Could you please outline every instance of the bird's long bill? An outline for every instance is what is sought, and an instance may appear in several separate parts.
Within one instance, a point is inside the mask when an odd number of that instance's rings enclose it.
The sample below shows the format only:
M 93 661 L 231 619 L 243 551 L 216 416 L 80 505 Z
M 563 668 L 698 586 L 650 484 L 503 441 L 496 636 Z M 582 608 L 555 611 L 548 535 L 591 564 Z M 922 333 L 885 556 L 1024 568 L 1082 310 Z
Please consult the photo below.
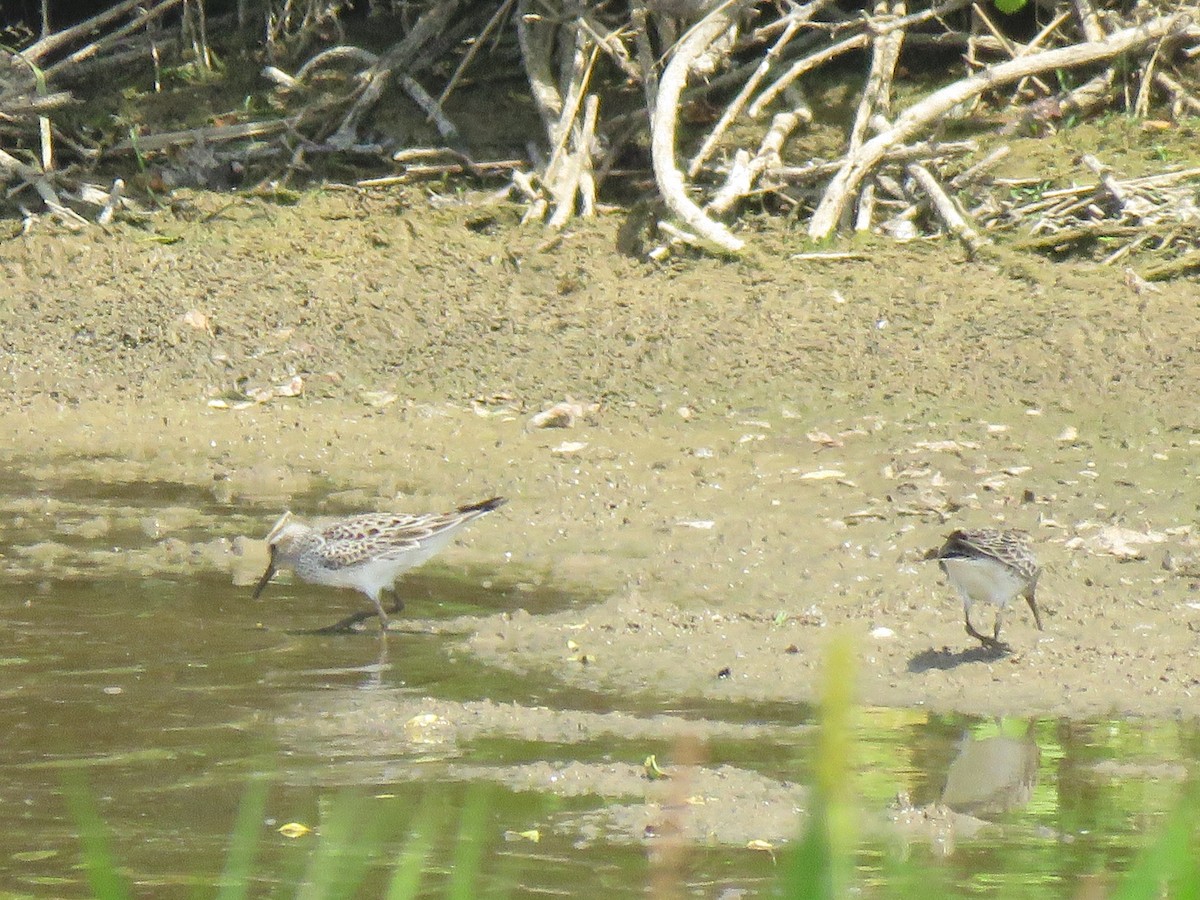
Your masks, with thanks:
M 251 598 L 256 600 L 271 580 L 277 570 L 275 562 L 275 558 L 276 552 L 275 547 L 271 547 L 269 563 L 264 574 L 258 583 Z

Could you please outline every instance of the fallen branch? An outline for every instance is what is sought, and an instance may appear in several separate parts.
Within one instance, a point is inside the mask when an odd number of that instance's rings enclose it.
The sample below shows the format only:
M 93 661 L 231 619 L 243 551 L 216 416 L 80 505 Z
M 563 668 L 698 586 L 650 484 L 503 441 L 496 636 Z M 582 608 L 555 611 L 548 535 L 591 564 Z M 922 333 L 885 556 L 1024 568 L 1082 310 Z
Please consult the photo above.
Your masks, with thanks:
M 1075 67 L 1108 59 L 1143 47 L 1181 31 L 1190 21 L 1186 15 L 1177 14 L 1154 19 L 1146 23 L 1119 31 L 1100 41 L 1054 49 L 1004 62 L 946 87 L 915 104 L 899 116 L 890 128 L 866 142 L 856 153 L 849 155 L 828 186 L 809 224 L 808 234 L 813 240 L 824 240 L 830 236 L 840 221 L 846 206 L 867 174 L 877 166 L 890 147 L 910 139 L 920 130 L 946 114 L 957 105 L 988 90 L 1035 73 Z
M 989 241 L 970 225 L 952 200 L 927 168 L 917 163 L 912 163 L 906 169 L 926 194 L 935 210 L 950 232 L 962 242 L 971 256 L 976 256 Z
M 729 252 L 737 252 L 744 248 L 744 242 L 732 234 L 726 226 L 712 220 L 687 194 L 684 177 L 676 162 L 676 130 L 679 101 L 692 65 L 733 23 L 740 2 L 729 2 L 711 12 L 691 29 L 676 45 L 660 81 L 651 126 L 653 167 L 659 189 L 669 209 L 694 232 L 700 241 Z

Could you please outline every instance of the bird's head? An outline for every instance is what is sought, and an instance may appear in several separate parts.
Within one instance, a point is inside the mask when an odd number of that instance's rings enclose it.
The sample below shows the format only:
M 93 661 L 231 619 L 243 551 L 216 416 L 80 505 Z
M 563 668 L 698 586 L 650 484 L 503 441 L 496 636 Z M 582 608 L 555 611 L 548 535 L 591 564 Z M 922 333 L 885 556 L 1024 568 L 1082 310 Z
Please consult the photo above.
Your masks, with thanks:
M 278 569 L 282 567 L 293 567 L 303 550 L 303 539 L 312 532 L 310 527 L 294 519 L 288 510 L 280 518 L 272 528 L 266 539 L 270 554 L 267 568 L 254 591 L 253 598 L 257 599 Z

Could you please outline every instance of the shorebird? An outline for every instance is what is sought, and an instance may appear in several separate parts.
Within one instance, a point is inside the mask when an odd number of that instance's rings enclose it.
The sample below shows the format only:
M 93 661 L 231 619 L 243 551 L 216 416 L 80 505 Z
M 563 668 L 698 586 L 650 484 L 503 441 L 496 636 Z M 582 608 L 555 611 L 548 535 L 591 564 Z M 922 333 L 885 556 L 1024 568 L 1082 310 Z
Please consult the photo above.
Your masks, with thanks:
M 380 599 L 383 589 L 391 588 L 400 574 L 423 563 L 448 544 L 454 534 L 469 522 L 503 505 L 506 498 L 495 497 L 479 503 L 463 506 L 451 512 L 416 515 L 385 513 L 369 513 L 310 525 L 293 518 L 290 511 L 284 513 L 267 537 L 270 553 L 269 563 L 253 594 L 256 600 L 280 568 L 290 569 L 302 580 L 309 583 L 355 589 L 367 596 L 375 607 L 382 629 L 386 631 L 388 620 Z M 391 612 L 399 612 L 404 606 L 397 596 Z
M 999 638 L 1005 606 L 1019 594 L 1023 594 L 1033 613 L 1038 630 L 1043 630 L 1040 613 L 1036 603 L 1035 594 L 1040 568 L 1030 546 L 1029 536 L 1025 532 L 1014 530 L 981 529 L 977 530 L 955 530 L 934 556 L 963 600 L 966 632 L 990 649 L 1008 649 Z M 988 603 L 997 607 L 993 635 L 989 637 L 977 631 L 971 621 L 970 613 L 973 603 Z

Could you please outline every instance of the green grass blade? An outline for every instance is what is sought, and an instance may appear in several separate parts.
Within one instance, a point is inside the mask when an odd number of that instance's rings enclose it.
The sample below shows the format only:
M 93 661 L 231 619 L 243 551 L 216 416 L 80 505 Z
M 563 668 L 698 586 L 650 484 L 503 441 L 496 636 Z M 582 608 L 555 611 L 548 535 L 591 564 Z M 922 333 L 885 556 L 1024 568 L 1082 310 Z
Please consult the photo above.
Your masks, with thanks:
M 820 714 L 821 718 L 815 765 L 816 775 L 809 818 L 803 837 L 787 856 L 782 871 L 781 895 L 798 900 L 840 900 L 848 895 L 852 879 L 855 838 L 853 823 L 852 755 L 853 747 L 852 729 L 854 669 L 852 643 L 846 635 L 840 635 L 831 642 L 827 651 Z
M 408 837 L 396 860 L 385 896 L 386 900 L 410 900 L 417 897 L 423 877 L 436 837 L 441 828 L 440 806 L 426 797 L 410 824 Z
M 63 793 L 69 812 L 77 827 L 82 845 L 82 855 L 92 895 L 97 900 L 125 900 L 131 896 L 128 885 L 118 871 L 110 846 L 108 831 L 101 818 L 82 772 L 77 769 L 69 769 L 62 774 Z
M 298 900 L 324 900 L 328 898 L 353 896 L 373 861 L 380 857 L 384 837 L 395 819 L 390 813 L 390 808 L 356 794 L 343 794 L 333 799 L 319 825 L 317 843 L 309 863 L 303 885 L 297 893 Z
M 265 814 L 268 784 L 267 779 L 261 775 L 255 775 L 251 780 L 241 800 L 222 875 L 217 900 L 243 900 L 248 896 L 260 831 Z
M 455 846 L 450 877 L 445 896 L 450 900 L 474 900 L 476 895 L 475 886 L 477 882 L 486 843 L 490 799 L 484 787 L 468 789 L 461 815 L 460 824 Z
M 1195 852 L 1200 815 L 1197 810 L 1200 802 L 1200 788 L 1194 783 L 1184 791 L 1181 801 L 1168 817 L 1163 829 L 1139 855 L 1114 896 L 1116 900 L 1153 900 L 1165 896 L 1195 900 L 1200 899 L 1200 865 Z

